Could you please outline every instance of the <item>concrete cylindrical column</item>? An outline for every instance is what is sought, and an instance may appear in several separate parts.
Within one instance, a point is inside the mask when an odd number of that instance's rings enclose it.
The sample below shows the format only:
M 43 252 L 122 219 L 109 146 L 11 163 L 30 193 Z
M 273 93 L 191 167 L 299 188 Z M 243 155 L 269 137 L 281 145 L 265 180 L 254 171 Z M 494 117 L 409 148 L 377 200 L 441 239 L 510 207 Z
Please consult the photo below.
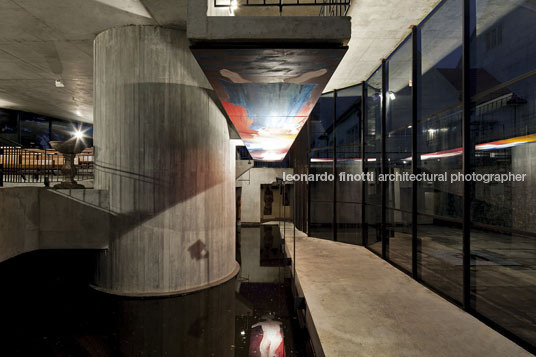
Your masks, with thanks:
M 109 249 L 100 253 L 93 285 L 102 290 L 122 295 L 161 295 L 187 292 L 218 284 L 234 276 L 238 266 L 235 260 L 234 156 L 230 151 L 229 135 L 226 120 L 213 99 L 211 88 L 190 51 L 185 32 L 177 30 L 151 26 L 128 26 L 108 30 L 98 35 L 94 44 L 94 126 L 95 160 L 95 188 L 108 190 L 112 215 Z

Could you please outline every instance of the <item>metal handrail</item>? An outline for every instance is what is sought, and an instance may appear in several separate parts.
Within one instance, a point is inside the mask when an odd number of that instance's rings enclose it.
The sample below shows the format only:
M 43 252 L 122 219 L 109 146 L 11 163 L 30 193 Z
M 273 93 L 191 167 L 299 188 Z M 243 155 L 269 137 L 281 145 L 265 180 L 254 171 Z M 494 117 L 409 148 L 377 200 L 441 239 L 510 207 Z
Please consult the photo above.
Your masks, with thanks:
M 4 146 L 8 146 L 21 147 L 21 145 L 17 142 L 13 140 L 0 136 L 0 147 L 6 145 Z
M 319 16 L 346 16 L 349 8 L 351 4 L 351 0 L 278 0 L 274 1 L 264 0 L 236 0 L 236 5 L 239 7 L 279 7 L 281 13 L 284 7 L 311 6 L 317 6 L 321 7 L 319 14 Z M 214 8 L 229 8 L 233 7 L 233 0 L 214 0 Z
M 63 180 L 63 175 L 61 171 L 64 162 L 64 158 L 62 154 L 54 150 L 48 149 L 29 149 L 20 147 L 8 146 L 0 147 L 0 186 L 4 183 L 36 183 L 59 182 Z M 93 179 L 94 175 L 94 148 L 88 148 L 75 156 L 75 166 L 77 170 L 76 180 L 86 180 Z

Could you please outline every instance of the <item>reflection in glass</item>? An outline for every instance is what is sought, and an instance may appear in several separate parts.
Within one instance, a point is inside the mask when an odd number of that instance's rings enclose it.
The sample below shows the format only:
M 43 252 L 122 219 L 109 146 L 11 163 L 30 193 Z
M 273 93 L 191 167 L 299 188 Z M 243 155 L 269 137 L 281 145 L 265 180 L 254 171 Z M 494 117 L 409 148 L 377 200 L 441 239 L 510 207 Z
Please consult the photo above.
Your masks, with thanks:
M 388 61 L 388 89 L 387 101 L 386 142 L 387 174 L 398 174 L 411 173 L 411 144 L 412 90 L 411 85 L 412 63 L 412 38 L 410 35 Z M 387 209 L 387 236 L 389 240 L 389 249 L 388 254 L 390 260 L 406 270 L 411 272 L 411 214 L 412 190 L 411 181 L 389 180 L 387 184 L 386 199 Z
M 450 0 L 443 3 L 436 13 L 421 26 L 422 69 L 420 81 L 420 121 L 417 126 L 418 172 L 430 174 L 454 174 L 462 171 L 461 91 L 462 77 L 461 59 L 462 51 L 462 1 Z M 417 208 L 419 213 L 417 230 L 418 242 L 418 273 L 423 281 L 444 294 L 460 302 L 462 301 L 462 278 L 463 274 L 462 255 L 463 184 L 437 181 L 430 182 L 417 182 Z
M 0 109 L 0 133 L 2 137 L 7 134 L 13 134 L 17 132 L 17 112 L 10 110 L 4 109 Z
M 340 174 L 347 175 L 354 175 L 362 173 L 361 152 L 360 138 L 361 132 L 361 106 L 362 86 L 358 85 L 341 90 L 337 92 L 337 115 L 336 128 L 337 160 L 337 186 L 336 191 L 337 207 L 336 211 L 337 229 L 337 241 L 354 244 L 362 244 L 361 237 L 361 202 L 362 182 L 345 180 L 340 180 Z
M 315 175 L 333 175 L 333 93 L 322 95 L 312 112 L 310 118 L 311 138 L 310 169 L 309 173 Z M 311 203 L 310 212 L 310 220 L 309 224 L 310 230 L 309 235 L 313 237 L 328 239 L 333 241 L 333 181 L 317 181 L 309 183 Z
M 381 254 L 382 235 L 381 222 L 381 185 L 378 179 L 381 172 L 381 109 L 382 105 L 381 100 L 382 73 L 379 67 L 367 82 L 367 112 L 365 118 L 366 122 L 364 126 L 364 146 L 365 157 L 363 161 L 366 172 L 373 174 L 374 180 L 366 182 L 364 202 L 365 202 L 365 233 L 367 237 L 367 246 L 379 254 Z
M 532 345 L 536 345 L 536 308 L 534 302 L 536 290 L 536 230 L 534 186 L 536 174 L 536 143 L 536 82 L 535 67 L 536 48 L 531 45 L 536 37 L 534 2 L 529 0 L 511 1 L 490 1 L 476 0 L 476 33 L 472 36 L 474 52 L 472 60 L 472 71 L 476 79 L 471 122 L 471 139 L 475 149 L 472 156 L 473 171 L 478 174 L 527 174 L 524 182 L 474 182 L 471 200 L 471 219 L 474 225 L 471 231 L 472 295 L 472 307 L 479 313 Z
M 419 273 L 422 280 L 436 289 L 438 289 L 444 294 L 460 302 L 462 301 L 462 291 L 461 282 L 463 271 L 462 234 L 462 223 L 436 217 L 425 215 L 419 215 L 417 219 L 418 225 L 417 229 L 419 241 Z
M 367 247 L 369 248 L 378 254 L 381 254 L 382 250 L 382 243 L 381 210 L 381 206 L 365 204 L 366 226 L 366 230 L 368 242 Z
M 386 231 L 389 241 L 389 259 L 394 263 L 409 272 L 411 271 L 412 234 L 411 227 L 411 214 L 412 213 L 394 209 L 387 209 L 386 214 Z
M 36 115 L 28 113 L 23 113 L 23 120 L 21 120 L 21 143 L 23 147 L 30 148 L 37 148 L 46 149 L 50 148 L 49 142 L 50 140 L 49 123 L 50 119 L 49 118 Z

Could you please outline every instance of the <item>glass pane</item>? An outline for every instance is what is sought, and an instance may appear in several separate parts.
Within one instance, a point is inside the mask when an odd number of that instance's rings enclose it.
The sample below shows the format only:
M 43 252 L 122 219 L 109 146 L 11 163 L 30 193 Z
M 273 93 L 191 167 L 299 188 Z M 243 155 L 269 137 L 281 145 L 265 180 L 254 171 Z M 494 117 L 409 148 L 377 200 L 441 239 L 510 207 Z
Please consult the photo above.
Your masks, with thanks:
M 0 110 L 0 133 L 3 134 L 12 133 L 16 133 L 17 129 L 17 112 L 9 110 L 1 109 Z
M 471 232 L 472 282 L 472 303 L 475 310 L 532 345 L 536 345 L 536 308 L 534 304 L 536 271 L 536 226 L 534 216 L 534 180 L 536 169 L 534 158 L 536 154 L 536 92 L 535 61 L 536 49 L 532 44 L 536 34 L 536 20 L 535 3 L 531 0 L 505 1 L 501 2 L 476 0 L 476 36 L 472 35 L 475 54 L 471 60 L 473 74 L 476 79 L 471 125 L 473 142 L 475 149 L 472 163 L 474 172 L 481 175 L 499 174 L 509 178 L 505 181 L 495 180 L 488 182 L 477 181 L 472 183 L 474 190 L 471 199 L 471 216 L 474 226 Z M 522 181 L 510 175 L 526 175 Z
M 333 175 L 333 154 L 332 150 L 318 150 L 311 153 L 310 174 L 317 175 L 324 175 L 321 180 L 310 181 L 309 186 L 311 198 L 310 219 L 310 236 L 320 238 L 329 239 L 333 239 L 332 229 L 333 231 L 333 176 L 329 177 L 329 175 Z
M 381 207 L 374 205 L 365 205 L 366 223 L 365 227 L 368 241 L 367 246 L 378 254 L 381 254 L 382 250 L 381 225 Z
M 334 117 L 333 108 L 333 93 L 329 93 L 321 96 L 310 115 L 309 119 L 310 125 L 311 149 L 320 148 L 332 147 L 333 143 L 333 121 Z
M 386 228 L 389 241 L 389 259 L 396 264 L 410 273 L 412 266 L 411 260 L 412 242 L 411 213 L 401 211 L 392 209 L 387 209 L 386 214 Z
M 397 129 L 405 127 L 411 124 L 412 110 L 412 90 L 411 86 L 412 66 L 412 36 L 409 36 L 404 43 L 392 56 L 388 62 L 387 117 L 386 128 L 388 133 Z
M 333 175 L 333 131 L 334 109 L 333 94 L 329 93 L 321 96 L 310 117 L 311 143 L 311 153 L 310 174 L 315 174 L 324 175 L 327 179 L 329 175 Z M 309 235 L 313 237 L 328 239 L 333 239 L 333 181 L 327 180 L 319 180 L 309 183 L 311 201 L 310 214 L 310 230 Z
M 404 173 L 411 174 L 411 138 L 412 96 L 411 80 L 412 70 L 412 37 L 410 36 L 405 42 L 392 56 L 388 62 L 388 73 L 387 104 L 386 141 L 387 173 L 395 176 L 387 181 L 387 207 L 396 209 L 387 211 L 389 246 L 389 259 L 406 270 L 411 271 L 411 221 L 412 185 L 409 180 L 403 180 Z
M 536 238 L 533 233 L 529 235 L 495 231 L 491 229 L 471 229 L 471 268 L 473 275 L 471 290 L 473 294 L 472 303 L 475 310 L 511 332 L 532 344 L 536 344 L 536 317 L 534 299 L 536 295 L 536 284 L 534 284 L 536 259 Z
M 360 85 L 337 91 L 337 104 L 336 108 L 337 112 L 336 131 L 336 139 L 337 147 L 350 147 L 355 152 L 359 152 L 360 138 L 361 133 L 360 128 L 361 123 L 360 119 L 362 87 Z
M 376 181 L 371 181 L 367 182 L 365 202 L 368 204 L 381 204 L 381 187 L 377 180 L 380 173 L 381 165 L 381 78 L 381 69 L 378 69 L 368 82 L 367 112 L 365 130 L 365 156 L 364 160 L 366 172 L 372 173 Z
M 417 205 L 419 214 L 417 230 L 418 242 L 418 253 L 417 257 L 418 271 L 423 281 L 455 300 L 462 302 L 462 280 L 463 276 L 461 219 L 463 215 L 463 184 L 459 182 L 441 181 L 437 175 L 447 173 L 447 177 L 462 170 L 461 92 L 462 76 L 461 62 L 462 52 L 462 1 L 448 0 L 421 26 L 421 51 L 422 69 L 420 81 L 420 121 L 417 126 L 418 156 L 417 168 L 419 172 L 429 176 L 417 184 Z
M 444 294 L 460 302 L 462 301 L 462 287 L 461 283 L 463 274 L 462 237 L 463 233 L 461 220 L 458 222 L 449 221 L 435 217 L 423 215 L 418 215 L 418 228 L 417 226 L 419 245 L 418 266 L 421 279 L 433 287 L 440 290 Z
M 503 83 L 535 70 L 534 59 L 536 52 L 534 45 L 534 39 L 536 35 L 536 16 L 534 0 L 516 0 L 504 1 L 476 0 L 476 36 L 472 48 L 475 54 L 472 58 L 473 74 L 477 78 L 476 85 L 476 94 L 481 93 Z
M 382 72 L 380 66 L 367 82 L 367 111 L 365 115 L 365 138 L 364 146 L 365 156 L 363 159 L 365 173 L 369 173 L 373 175 L 373 180 L 366 182 L 364 202 L 365 200 L 365 230 L 367 238 L 367 247 L 381 255 L 382 248 L 381 209 L 381 186 L 378 180 L 381 168 L 381 112 L 382 104 L 381 100 L 382 80 Z
M 360 145 L 361 125 L 361 105 L 362 87 L 359 85 L 337 91 L 337 113 L 336 132 L 337 154 L 337 190 L 336 194 L 337 200 L 337 240 L 346 243 L 361 244 L 361 200 L 362 181 L 356 181 L 356 175 L 362 174 Z
M 362 244 L 361 237 L 361 203 L 355 203 L 337 202 L 337 241 L 352 244 Z
M 309 130 L 309 122 L 302 129 L 298 135 L 289 153 L 288 157 L 294 174 L 308 174 L 309 172 L 308 138 Z M 308 214 L 308 193 L 309 189 L 307 181 L 299 181 L 292 183 L 296 190 L 296 201 L 294 225 L 303 232 L 307 232 L 308 222 L 307 224 Z
M 381 68 L 379 68 L 367 82 L 367 113 L 365 131 L 365 142 L 373 141 L 375 139 L 379 139 L 381 135 L 381 104 L 382 76 Z
M 18 134 L 18 127 L 17 112 L 12 110 L 0 109 L 0 145 L 12 145 L 17 144 L 19 139 Z
M 23 113 L 23 118 L 21 121 L 21 143 L 24 147 L 29 148 L 36 148 L 45 149 L 50 148 L 49 141 L 50 141 L 49 132 L 49 118 L 28 113 Z
M 319 238 L 331 240 L 333 239 L 332 224 L 332 207 L 333 207 L 331 203 L 319 202 L 311 201 L 311 213 L 310 232 L 309 236 Z
M 381 172 L 381 165 L 380 144 L 379 140 L 376 140 L 372 143 L 374 148 L 377 148 L 378 152 L 372 153 L 365 153 L 365 157 L 366 171 L 367 175 L 369 175 L 371 179 L 366 181 L 365 198 L 365 203 L 372 204 L 381 205 L 381 183 L 379 180 L 379 176 Z M 367 145 L 367 147 L 373 146 L 371 145 Z

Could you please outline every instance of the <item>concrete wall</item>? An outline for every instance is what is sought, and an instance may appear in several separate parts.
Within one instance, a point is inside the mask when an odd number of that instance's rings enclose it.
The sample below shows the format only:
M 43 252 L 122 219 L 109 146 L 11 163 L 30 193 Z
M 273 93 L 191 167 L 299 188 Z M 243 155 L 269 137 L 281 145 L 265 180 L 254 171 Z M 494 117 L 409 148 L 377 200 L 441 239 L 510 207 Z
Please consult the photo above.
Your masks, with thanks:
M 188 17 L 187 24 L 188 38 L 193 41 L 272 41 L 315 42 L 343 44 L 350 40 L 351 30 L 350 17 L 318 16 L 226 16 L 229 10 L 209 8 L 207 1 L 199 0 L 188 0 Z
M 231 277 L 238 271 L 235 256 L 235 158 L 230 149 L 229 134 L 226 119 L 215 102 L 213 92 L 189 49 L 189 44 L 184 31 L 151 26 L 130 26 L 106 30 L 95 39 L 94 87 L 95 112 L 94 138 L 95 148 L 95 188 L 110 190 L 110 209 L 116 216 L 112 222 L 109 250 L 101 254 L 94 281 L 96 286 L 107 292 L 125 295 L 157 295 L 181 293 L 211 286 Z
M 106 211 L 108 203 L 107 192 L 100 190 L 53 190 L 34 187 L 0 188 L 0 262 L 24 253 L 40 249 L 103 249 L 107 247 L 108 242 L 110 214 Z
M 293 168 L 253 168 L 237 179 L 237 187 L 242 187 L 241 200 L 241 221 L 244 223 L 261 223 L 261 184 L 269 184 L 276 181 L 277 177 L 282 178 L 283 172 L 291 174 L 293 173 Z M 274 198 L 278 193 L 274 192 Z

